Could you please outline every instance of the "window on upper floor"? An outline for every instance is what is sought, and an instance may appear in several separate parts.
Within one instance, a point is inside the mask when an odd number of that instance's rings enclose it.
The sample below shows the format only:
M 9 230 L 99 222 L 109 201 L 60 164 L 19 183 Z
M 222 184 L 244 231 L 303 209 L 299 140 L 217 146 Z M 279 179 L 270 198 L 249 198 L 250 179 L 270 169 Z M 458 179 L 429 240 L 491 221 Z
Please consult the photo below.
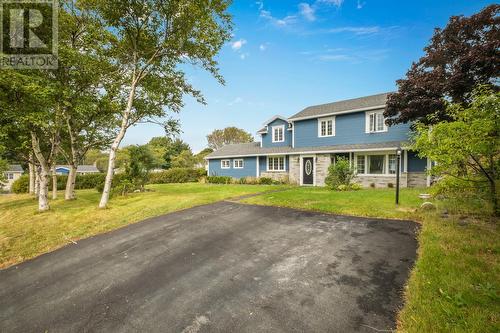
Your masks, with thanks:
M 242 169 L 244 167 L 244 163 L 243 159 L 234 159 L 233 162 L 233 168 L 238 169 Z
M 221 169 L 229 169 L 230 167 L 230 160 L 221 160 Z
M 318 137 L 327 137 L 334 136 L 335 134 L 335 117 L 331 117 L 327 118 L 322 118 L 318 119 Z
M 272 129 L 272 142 L 284 142 L 284 129 L 285 131 L 284 125 L 279 125 L 281 126 L 273 126 Z
M 366 133 L 370 133 L 385 132 L 388 130 L 387 126 L 385 123 L 385 119 L 383 115 L 383 111 L 379 111 L 375 112 L 367 112 L 366 115 Z

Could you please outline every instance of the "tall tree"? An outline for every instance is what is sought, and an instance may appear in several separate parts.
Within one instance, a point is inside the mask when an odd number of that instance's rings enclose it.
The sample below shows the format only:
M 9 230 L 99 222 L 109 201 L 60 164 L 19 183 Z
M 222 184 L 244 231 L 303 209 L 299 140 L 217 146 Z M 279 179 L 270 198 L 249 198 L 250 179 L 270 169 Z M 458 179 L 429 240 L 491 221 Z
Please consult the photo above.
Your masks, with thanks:
M 236 127 L 227 127 L 223 129 L 216 129 L 211 133 L 207 135 L 208 147 L 216 150 L 227 144 L 248 143 L 255 141 L 253 137 L 250 133 Z
M 435 166 L 431 169 L 431 173 L 440 177 L 449 177 L 460 181 L 459 187 L 463 196 L 463 190 L 471 187 L 477 190 L 476 195 L 484 191 L 489 194 L 488 198 L 492 204 L 496 216 L 500 216 L 500 207 L 498 201 L 497 187 L 500 180 L 500 93 L 495 93 L 489 89 L 483 87 L 473 93 L 470 106 L 464 107 L 460 104 L 449 104 L 448 113 L 452 118 L 453 122 L 443 122 L 430 126 L 417 122 L 417 134 L 414 144 L 414 148 L 419 151 L 419 154 L 436 162 Z
M 112 36 L 109 32 L 105 31 L 99 23 L 85 10 L 77 6 L 76 0 L 68 0 L 65 4 L 60 16 L 59 49 L 59 66 L 54 72 L 54 80 L 58 82 L 59 97 L 62 101 L 62 114 L 64 121 L 64 134 L 67 139 L 63 142 L 61 151 L 70 167 L 66 185 L 65 200 L 75 199 L 75 184 L 77 167 L 82 161 L 87 151 L 92 148 L 99 149 L 108 146 L 115 134 L 116 123 L 114 113 L 118 106 L 113 99 L 113 87 L 109 85 L 114 69 L 106 53 L 106 49 Z
M 480 12 L 469 17 L 459 16 L 452 16 L 447 26 L 443 29 L 436 28 L 430 43 L 424 50 L 425 54 L 418 62 L 413 63 L 405 78 L 397 81 L 398 91 L 389 96 L 385 116 L 389 118 L 387 124 L 405 123 L 410 121 L 419 120 L 429 124 L 444 121 L 452 120 L 452 116 L 447 113 L 446 102 L 461 103 L 466 103 L 470 102 L 471 93 L 477 85 L 483 84 L 492 85 L 496 90 L 500 74 L 500 5 L 495 4 L 485 8 Z
M 166 108 L 178 113 L 183 105 L 183 94 L 191 94 L 201 103 L 205 102 L 200 92 L 189 84 L 180 65 L 189 64 L 201 67 L 209 72 L 222 84 L 224 80 L 219 73 L 215 57 L 223 45 L 230 38 L 231 18 L 227 11 L 230 2 L 226 0 L 199 1 L 183 0 L 158 1 L 152 0 L 83 0 L 109 30 L 114 33 L 116 39 L 110 48 L 123 79 L 122 86 L 125 93 L 126 104 L 120 115 L 121 124 L 118 133 L 110 147 L 109 160 L 105 183 L 99 207 L 104 209 L 108 202 L 112 182 L 116 152 L 128 128 L 137 122 L 157 117 L 164 117 Z

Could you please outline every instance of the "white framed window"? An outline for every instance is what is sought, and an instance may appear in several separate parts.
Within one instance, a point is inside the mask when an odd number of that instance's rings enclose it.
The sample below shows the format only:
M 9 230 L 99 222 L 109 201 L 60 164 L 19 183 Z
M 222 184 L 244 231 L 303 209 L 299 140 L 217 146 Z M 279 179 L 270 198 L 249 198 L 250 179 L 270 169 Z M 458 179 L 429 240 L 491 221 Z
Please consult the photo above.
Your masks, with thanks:
M 241 169 L 244 168 L 244 160 L 242 159 L 234 159 L 233 162 L 233 168 L 237 169 Z
M 396 174 L 397 164 L 397 156 L 394 154 L 389 154 L 388 157 L 388 168 L 389 174 Z
M 385 172 L 385 166 L 386 156 L 384 155 L 368 155 L 368 173 L 371 174 L 384 174 Z
M 14 174 L 12 173 L 6 173 L 6 178 L 10 180 L 14 179 Z
M 367 133 L 371 133 L 386 132 L 388 129 L 386 124 L 385 123 L 385 119 L 383 115 L 383 111 L 379 111 L 375 112 L 367 112 L 366 115 L 366 125 L 365 132 Z
M 358 174 L 365 174 L 365 156 L 363 155 L 358 155 L 357 158 L 356 170 Z
M 221 169 L 229 169 L 230 167 L 230 160 L 226 159 L 227 160 L 221 160 Z
M 330 117 L 328 118 L 319 118 L 318 121 L 318 137 L 328 137 L 335 136 L 335 117 Z
M 267 171 L 285 171 L 285 158 L 284 156 L 281 156 L 277 157 L 267 157 Z
M 277 126 L 273 126 L 272 129 L 272 142 L 284 142 L 284 133 L 285 127 L 284 125 L 281 125 Z

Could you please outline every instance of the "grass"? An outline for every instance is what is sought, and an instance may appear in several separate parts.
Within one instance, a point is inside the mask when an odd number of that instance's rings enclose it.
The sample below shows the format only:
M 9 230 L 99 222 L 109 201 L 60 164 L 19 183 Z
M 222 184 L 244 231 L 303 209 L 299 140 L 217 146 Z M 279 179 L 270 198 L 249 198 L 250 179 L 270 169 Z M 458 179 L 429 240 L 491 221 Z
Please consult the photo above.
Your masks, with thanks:
M 417 209 L 421 201 L 418 196 L 422 189 L 403 189 L 401 195 L 401 204 L 397 208 L 394 203 L 394 189 L 371 189 L 349 192 L 334 192 L 324 188 L 297 188 L 284 192 L 265 194 L 261 196 L 245 199 L 246 203 L 280 206 L 350 215 L 417 220 L 422 224 L 419 240 L 418 258 L 405 290 L 405 304 L 398 317 L 398 332 L 500 332 L 500 299 L 498 294 L 500 278 L 499 254 L 500 250 L 500 237 L 497 223 L 487 217 L 489 208 L 482 204 L 450 201 L 446 202 L 435 202 L 438 208 L 437 212 L 422 212 Z M 441 213 L 446 208 L 450 213 L 447 218 L 442 217 Z
M 368 189 L 357 191 L 339 192 L 330 190 L 326 188 L 312 187 L 298 187 L 287 191 L 267 194 L 243 200 L 246 203 L 287 207 L 349 215 L 386 218 L 404 219 L 413 218 L 415 213 L 416 209 L 422 201 L 417 195 L 423 191 L 417 189 L 402 189 L 400 196 L 400 203 L 399 208 L 395 206 L 395 189 Z
M 138 193 L 123 197 L 117 197 L 110 200 L 109 208 L 102 210 L 97 208 L 100 196 L 95 190 L 83 190 L 77 191 L 78 200 L 70 201 L 59 199 L 50 202 L 52 210 L 42 213 L 37 213 L 37 201 L 29 195 L 8 195 L 0 196 L 0 269 L 9 266 L 58 248 L 73 241 L 108 231 L 151 217 L 199 205 L 206 204 L 237 196 L 267 191 L 277 188 L 273 186 L 232 185 L 219 185 L 197 184 L 184 184 L 151 185 L 152 192 Z M 59 193 L 60 199 L 64 193 Z

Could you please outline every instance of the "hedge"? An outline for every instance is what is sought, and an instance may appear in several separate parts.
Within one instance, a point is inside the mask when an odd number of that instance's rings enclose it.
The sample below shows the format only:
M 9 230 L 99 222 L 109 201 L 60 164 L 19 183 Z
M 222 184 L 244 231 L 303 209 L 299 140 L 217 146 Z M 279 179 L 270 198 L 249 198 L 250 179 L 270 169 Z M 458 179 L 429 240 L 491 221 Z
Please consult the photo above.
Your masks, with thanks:
M 207 181 L 208 183 L 219 184 L 231 184 L 233 180 L 233 178 L 228 176 L 209 176 L 207 177 Z
M 104 183 L 105 174 L 101 173 L 94 173 L 96 174 L 77 175 L 75 183 L 75 189 L 89 189 L 96 188 L 99 184 Z M 28 193 L 29 187 L 29 175 L 23 175 L 13 183 L 12 188 L 12 192 L 17 193 Z M 63 190 L 65 189 L 68 176 L 66 175 L 57 175 L 57 190 Z M 53 177 L 49 176 L 49 190 L 53 189 L 52 188 L 52 178 Z
M 148 183 L 153 184 L 179 183 L 193 182 L 197 182 L 206 175 L 205 169 L 174 168 L 159 172 L 150 173 Z
M 190 182 L 196 182 L 206 175 L 206 171 L 203 169 L 173 168 L 160 172 L 150 173 L 148 179 L 149 184 L 183 183 Z M 75 189 L 90 189 L 95 188 L 102 193 L 106 174 L 102 173 L 94 173 L 96 174 L 77 175 L 75 185 Z M 27 193 L 29 188 L 29 175 L 23 175 L 12 184 L 12 192 L 17 193 Z M 57 190 L 65 190 L 68 175 L 57 175 Z M 126 176 L 125 174 L 115 174 L 113 178 L 113 186 L 120 183 Z M 52 190 L 52 177 L 49 177 L 49 190 Z

